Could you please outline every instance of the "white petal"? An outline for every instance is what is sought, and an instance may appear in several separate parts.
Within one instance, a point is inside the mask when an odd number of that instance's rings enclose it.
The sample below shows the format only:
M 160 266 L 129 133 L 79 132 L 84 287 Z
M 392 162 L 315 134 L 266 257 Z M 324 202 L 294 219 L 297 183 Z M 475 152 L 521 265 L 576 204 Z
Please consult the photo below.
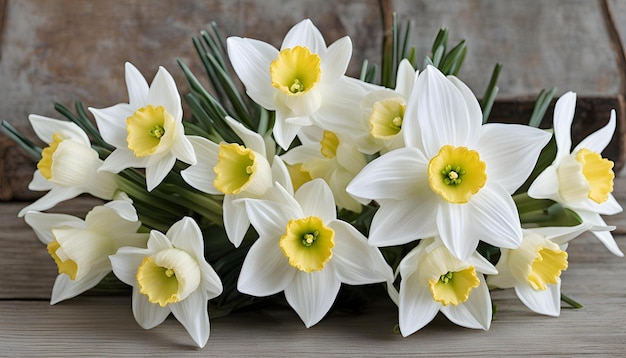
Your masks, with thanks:
M 369 244 L 379 247 L 399 245 L 405 244 L 414 241 L 418 239 L 432 236 L 437 233 L 437 227 L 435 223 L 436 210 L 432 203 L 434 199 L 424 196 L 397 201 L 393 200 L 381 202 L 381 206 L 376 213 L 372 221 L 369 238 Z
M 416 71 L 407 58 L 402 60 L 398 66 L 395 92 L 401 95 L 405 100 L 409 98 L 411 94 L 416 77 Z
M 341 221 L 334 221 L 328 225 L 335 231 L 335 245 L 332 260 L 336 269 L 336 274 L 340 281 L 352 285 L 360 285 L 393 280 L 393 273 L 390 266 L 386 262 L 381 253 L 377 248 L 368 245 L 366 238 L 352 226 L 345 222 Z
M 436 68 L 429 65 L 419 76 L 416 83 L 415 95 L 410 99 L 411 102 L 416 101 L 417 111 L 417 119 L 422 135 L 422 139 L 426 156 L 430 158 L 434 157 L 443 145 L 463 146 L 472 147 L 479 135 L 482 122 L 482 118 L 478 119 L 471 117 L 464 97 L 459 89 L 451 82 Z M 402 130 L 408 130 L 405 124 Z
M 420 285 L 416 271 L 414 274 L 402 277 L 399 300 L 399 323 L 401 334 L 405 337 L 410 335 L 422 328 L 434 319 L 441 305 L 434 301 L 431 293 L 427 286 Z
M 556 166 L 550 165 L 537 177 L 528 189 L 527 193 L 531 198 L 540 199 L 550 199 L 559 202 L 564 202 L 559 193 L 559 179 Z
M 208 299 L 201 291 L 196 291 L 180 302 L 170 305 L 170 308 L 173 314 L 180 323 L 184 326 L 188 333 L 197 345 L 201 348 L 205 346 L 208 340 L 210 332 L 210 325 L 208 311 Z
M 478 244 L 479 238 L 473 235 L 473 231 L 467 229 L 474 225 L 471 208 L 466 204 L 460 204 L 442 203 L 437 210 L 436 221 L 440 236 L 446 248 L 457 258 L 464 261 L 475 251 Z
M 150 252 L 144 248 L 130 247 L 123 247 L 118 249 L 117 253 L 109 256 L 111 262 L 112 270 L 117 278 L 128 285 L 134 286 L 137 284 L 136 279 L 137 271 L 144 258 L 150 255 Z
M 150 252 L 156 252 L 167 249 L 174 248 L 169 238 L 164 234 L 156 230 L 152 230 L 147 244 L 147 247 Z
M 336 209 L 333 195 L 327 183 L 321 179 L 315 179 L 302 185 L 295 194 L 295 198 L 300 205 L 305 216 L 316 216 L 322 219 L 323 223 L 328 223 L 331 221 L 336 219 Z
M 134 113 L 138 108 L 133 108 L 128 104 L 121 103 L 104 109 L 88 108 L 89 111 L 93 114 L 96 121 L 99 132 L 103 139 L 108 143 L 118 148 L 127 148 L 127 136 L 126 119 Z
M 283 235 L 286 229 L 286 225 L 291 217 L 285 205 L 267 200 L 251 199 L 247 200 L 245 205 L 249 220 L 261 237 L 273 237 L 277 238 Z
M 163 106 L 166 111 L 171 114 L 175 121 L 179 123 L 182 118 L 182 109 L 181 100 L 174 79 L 164 67 L 160 67 L 150 86 L 148 97 L 148 104 Z
M 83 193 L 83 191 L 81 188 L 73 187 L 68 188 L 54 187 L 48 193 L 31 204 L 22 209 L 18 214 L 18 217 L 22 217 L 29 211 L 43 211 L 49 209 L 53 207 L 59 203 L 66 200 L 71 199 Z
M 250 149 L 266 157 L 266 144 L 263 138 L 258 133 L 247 128 L 241 123 L 229 116 L 225 116 L 225 120 L 228 125 L 243 142 L 246 148 Z
M 160 184 L 174 166 L 176 159 L 173 155 L 168 154 L 161 158 L 160 158 L 153 163 L 149 163 L 146 166 L 146 182 L 147 190 L 151 191 Z M 155 157 L 150 159 L 156 159 Z
M 371 162 L 361 170 L 348 186 L 346 191 L 363 202 L 368 202 L 364 199 L 374 200 L 385 199 L 396 199 L 401 200 L 413 195 L 417 192 L 428 190 L 427 169 L 428 161 L 420 151 L 414 148 L 403 148 L 387 153 Z
M 610 252 L 617 256 L 622 257 L 624 256 L 623 252 L 621 251 L 611 233 L 607 231 L 593 231 L 592 233 L 599 239 Z M 583 221 L 589 223 L 599 226 L 606 226 L 605 221 L 596 213 L 584 211 L 576 211 Z
M 468 210 L 470 217 L 472 228 L 470 232 L 475 237 L 492 245 L 503 248 L 518 248 L 522 241 L 522 234 L 518 211 L 514 201 L 503 188 L 498 185 L 490 185 L 481 189 L 480 192 L 473 196 L 468 206 Z
M 329 46 L 327 50 L 326 55 L 322 60 L 321 66 L 323 81 L 335 80 L 344 75 L 348 67 L 352 53 L 352 44 L 351 39 L 347 36 L 346 36 L 339 39 Z
M 292 281 L 285 289 L 285 296 L 288 302 L 302 320 L 307 328 L 312 326 L 319 322 L 326 314 L 330 309 L 338 293 L 341 283 L 332 270 L 327 266 L 325 269 L 311 273 L 297 272 Z
M 309 19 L 305 19 L 292 27 L 285 36 L 280 50 L 300 46 L 308 47 L 311 52 L 324 56 L 326 49 L 326 45 L 321 33 Z
M 594 226 L 590 223 L 583 223 L 575 226 L 561 227 L 540 227 L 526 230 L 527 231 L 543 236 L 559 245 L 564 244 L 577 237 L 584 232 L 592 228 Z
M 121 218 L 127 221 L 139 221 L 138 217 L 137 212 L 132 203 L 127 201 L 121 200 L 114 200 L 104 204 L 104 206 L 111 209 Z
M 213 169 L 218 161 L 219 146 L 213 142 L 205 138 L 196 136 L 190 136 L 189 138 L 198 159 L 197 163 L 181 171 L 181 175 L 186 182 L 191 186 L 203 192 L 215 195 L 224 194 L 214 187 L 214 182 L 216 175 L 215 171 Z
M 227 236 L 231 242 L 235 247 L 239 247 L 242 242 L 247 231 L 250 225 L 250 221 L 249 221 L 245 206 L 245 200 L 234 200 L 237 196 L 229 195 L 225 195 L 222 206 L 223 210 L 223 221 Z
M 597 153 L 601 153 L 607 146 L 613 137 L 615 131 L 616 125 L 616 115 L 615 110 L 611 110 L 610 118 L 608 124 L 602 128 L 591 134 L 581 141 L 572 152 L 575 153 L 580 149 L 585 148 L 592 151 Z
M 204 261 L 204 244 L 202 232 L 195 220 L 190 217 L 183 217 L 181 220 L 173 224 L 169 229 L 166 234 L 170 239 L 173 246 L 183 250 L 190 254 L 194 255 L 196 259 Z
M 68 275 L 64 274 L 58 275 L 53 287 L 50 304 L 53 305 L 64 300 L 72 298 L 92 288 L 98 284 L 109 272 L 105 271 L 106 272 L 93 273 L 93 272 L 79 280 L 72 280 Z
M 284 117 L 286 122 L 300 126 L 312 125 L 308 117 L 318 111 L 322 105 L 323 101 L 322 91 L 317 87 L 315 87 L 299 95 L 295 95 L 284 93 L 280 91 L 276 93 L 275 100 L 279 108 L 278 109 L 285 113 Z
M 283 253 L 278 244 L 278 239 L 259 238 L 251 247 L 243 263 L 237 284 L 237 288 L 240 292 L 259 297 L 265 297 L 283 291 L 292 280 L 297 269 L 290 266 L 287 258 Z
M 84 144 L 91 145 L 88 137 L 83 130 L 74 123 L 67 121 L 63 121 L 50 118 L 34 114 L 30 114 L 28 118 L 35 134 L 43 141 L 50 144 L 53 140 L 53 134 L 61 132 L 63 135 L 64 139 L 74 139 L 78 140 Z
M 285 164 L 281 158 L 275 155 L 271 165 L 272 173 L 272 177 L 274 181 L 279 183 L 287 192 L 293 194 L 293 184 L 287 168 Z
M 278 50 L 267 43 L 258 40 L 236 37 L 228 37 L 227 44 L 228 57 L 235 71 L 242 82 L 245 86 L 248 94 L 256 103 L 269 110 L 277 109 L 274 103 L 274 95 L 277 91 L 271 84 L 270 72 L 269 70 L 271 63 L 278 57 Z
M 135 319 L 140 326 L 145 329 L 151 329 L 161 324 L 167 317 L 171 311 L 168 306 L 162 307 L 158 304 L 150 303 L 147 296 L 140 293 L 138 287 L 133 287 L 133 291 L 132 308 Z
M 85 224 L 82 219 L 66 214 L 46 213 L 42 213 L 35 211 L 25 212 L 25 221 L 33 230 L 41 242 L 45 244 L 55 241 L 52 231 L 53 228 L 64 227 L 69 227 L 84 228 Z
M 127 61 L 125 64 L 125 79 L 128 91 L 129 100 L 129 104 L 137 106 L 137 108 L 142 107 L 148 103 L 148 97 L 149 87 L 147 82 L 144 77 L 136 67 Z
M 355 134 L 354 131 L 365 132 L 369 137 L 369 124 L 363 120 L 363 114 L 360 109 L 363 99 L 367 93 L 359 82 L 355 79 L 344 76 L 330 83 L 320 85 L 320 91 L 323 95 L 323 104 L 317 111 L 311 115 L 311 119 L 318 127 L 338 133 Z
M 124 169 L 132 167 L 139 168 L 145 167 L 148 161 L 148 157 L 136 157 L 133 152 L 127 149 L 123 148 L 118 148 L 111 153 L 104 161 L 102 165 L 97 171 L 105 171 L 113 173 L 118 173 Z
M 28 185 L 28 189 L 34 191 L 46 191 L 50 190 L 55 187 L 55 185 L 47 180 L 41 173 L 38 169 L 33 173 L 33 177 L 32 180 Z
M 480 282 L 479 286 L 471 291 L 468 300 L 461 304 L 455 306 L 453 305 L 443 306 L 441 310 L 452 322 L 458 325 L 469 328 L 488 330 L 490 326 L 492 318 L 492 303 L 489 295 L 489 291 L 482 277 L 479 277 Z
M 276 141 L 283 149 L 287 150 L 293 141 L 299 131 L 301 126 L 285 122 L 285 120 L 279 112 L 277 112 L 273 130 L 273 134 Z
M 175 140 L 170 149 L 173 156 L 179 160 L 183 162 L 188 164 L 193 165 L 197 163 L 196 155 L 193 147 L 188 137 L 182 134 L 182 125 L 180 125 L 181 133 L 180 137 Z
M 467 260 L 466 262 L 471 265 L 475 267 L 476 271 L 481 273 L 490 275 L 494 275 L 498 274 L 498 270 L 493 266 L 493 264 L 480 254 L 475 251 Z
M 482 161 L 486 162 L 486 169 L 487 177 L 490 182 L 497 182 L 511 194 L 524 183 L 534 168 L 541 151 L 551 138 L 551 134 L 545 131 L 525 125 L 494 123 L 488 123 L 483 126 L 482 134 L 476 148 Z
M 537 313 L 557 317 L 560 313 L 560 303 L 561 299 L 560 292 L 561 280 L 559 279 L 557 284 L 552 284 L 546 285 L 547 289 L 545 290 L 535 290 L 527 284 L 519 284 L 515 286 L 515 291 L 518 297 L 524 304 L 528 308 Z
M 504 288 L 511 288 L 515 286 L 518 282 L 516 278 L 514 277 L 508 262 L 509 250 L 507 249 L 501 249 L 501 255 L 499 260 L 496 266 L 497 274 L 487 276 L 487 283 L 489 287 Z
M 554 132 L 557 148 L 557 153 L 556 158 L 557 162 L 561 158 L 570 154 L 571 144 L 571 127 L 574 116 L 576 100 L 576 94 L 573 92 L 567 92 L 559 98 L 555 105 L 553 121 Z
M 482 123 L 483 114 L 480 106 L 476 97 L 470 88 L 463 82 L 458 78 L 451 75 L 447 76 L 448 80 L 459 89 L 465 100 L 467 107 L 469 115 L 474 126 L 477 123 Z M 474 131 L 479 131 L 479 128 L 473 128 Z

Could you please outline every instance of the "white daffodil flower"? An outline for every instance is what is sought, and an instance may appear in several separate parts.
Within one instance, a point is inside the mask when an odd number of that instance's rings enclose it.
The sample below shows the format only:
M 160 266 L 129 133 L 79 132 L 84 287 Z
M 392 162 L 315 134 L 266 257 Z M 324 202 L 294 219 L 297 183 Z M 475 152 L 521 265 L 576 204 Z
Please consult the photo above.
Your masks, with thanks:
M 153 190 L 167 175 L 178 159 L 188 164 L 195 164 L 196 157 L 189 139 L 185 136 L 182 121 L 182 105 L 174 80 L 164 67 L 160 67 L 150 87 L 138 70 L 131 63 L 126 63 L 125 68 L 129 100 L 128 104 L 122 103 L 103 109 L 88 108 L 95 117 L 100 133 L 105 141 L 116 148 L 105 160 L 99 170 L 117 173 L 126 168 L 146 168 L 147 191 Z
M 356 119 L 359 113 L 353 109 L 358 107 L 361 99 L 365 93 L 364 89 L 348 79 L 345 75 L 352 53 L 352 44 L 350 38 L 346 36 L 327 47 L 320 31 L 307 18 L 291 28 L 284 38 L 280 51 L 265 42 L 246 38 L 230 37 L 226 40 L 229 58 L 235 71 L 245 86 L 247 93 L 253 100 L 266 109 L 277 111 L 273 131 L 275 140 L 282 148 L 287 149 L 302 126 L 308 126 L 317 121 L 321 122 L 343 117 Z
M 489 329 L 492 317 L 492 305 L 487 285 L 482 274 L 497 274 L 496 268 L 480 255 L 475 252 L 465 260 L 459 260 L 449 252 L 440 240 L 430 238 L 422 240 L 416 247 L 403 258 L 398 268 L 401 278 L 398 303 L 399 309 L 399 325 L 401 333 L 405 337 L 412 334 L 426 325 L 435 317 L 438 312 L 442 312 L 449 320 L 460 326 L 477 329 Z
M 21 210 L 17 216 L 22 217 L 29 211 L 41 211 L 49 209 L 61 202 L 75 197 L 81 194 L 86 193 L 105 200 L 111 200 L 117 191 L 115 175 L 111 173 L 98 173 L 97 170 L 103 163 L 98 154 L 91 146 L 88 136 L 76 124 L 36 115 L 30 115 L 29 120 L 34 131 L 39 138 L 49 144 L 42 152 L 42 157 L 38 164 L 29 187 L 30 190 L 41 191 L 50 190 L 47 194 Z
M 404 116 L 402 130 L 406 147 L 386 153 L 368 164 L 347 187 L 347 191 L 363 203 L 374 200 L 381 204 L 372 221 L 369 242 L 377 246 L 401 245 L 418 239 L 439 235 L 444 244 L 457 258 L 464 260 L 474 252 L 480 239 L 497 247 L 516 248 L 521 243 L 522 235 L 517 209 L 511 195 L 529 176 L 542 149 L 551 137 L 547 132 L 529 126 L 497 123 L 482 125 L 482 116 L 479 104 L 469 88 L 455 77 L 446 77 L 435 67 L 429 66 L 419 75 Z
M 243 146 L 236 143 L 223 143 L 217 144 L 205 138 L 192 136 L 190 140 L 199 159 L 197 163 L 180 172 L 181 176 L 191 186 L 203 192 L 215 195 L 224 195 L 223 206 L 223 222 L 229 240 L 237 247 L 241 244 L 250 224 L 245 207 L 245 201 L 237 200 L 243 198 L 262 198 L 275 180 L 291 187 L 291 183 L 287 169 L 280 159 L 274 158 L 271 164 L 268 159 L 272 159 L 273 151 L 260 134 L 250 130 L 232 118 L 226 117 L 226 122 L 240 138 L 244 142 Z
M 166 234 L 152 230 L 146 248 L 122 247 L 110 258 L 114 273 L 123 282 L 133 287 L 132 309 L 136 320 L 143 329 L 151 329 L 162 323 L 171 312 L 184 327 L 197 345 L 203 348 L 208 340 L 210 332 L 208 309 L 208 300 L 219 296 L 223 289 L 221 281 L 214 270 L 204 259 L 204 243 L 200 229 L 193 219 L 185 217 L 170 227 Z
M 57 265 L 59 273 L 54 284 L 51 297 L 51 305 L 59 302 L 76 296 L 90 289 L 100 282 L 112 269 L 109 259 L 109 255 L 114 254 L 120 246 L 145 246 L 148 238 L 148 234 L 136 233 L 141 224 L 134 208 L 130 202 L 121 200 L 115 200 L 104 205 L 95 207 L 86 215 L 85 220 L 66 214 L 52 214 L 30 211 L 26 213 L 25 220 L 33 229 L 40 241 L 47 245 L 47 249 Z
M 272 200 L 261 200 L 249 199 L 246 206 L 252 224 L 259 234 L 258 240 L 253 244 L 244 261 L 237 286 L 240 292 L 259 297 L 268 296 L 284 290 L 287 300 L 307 327 L 317 324 L 330 309 L 338 293 L 341 283 L 356 285 L 390 281 L 393 277 L 392 272 L 378 249 L 368 245 L 366 238 L 349 224 L 337 219 L 334 200 L 330 188 L 322 179 L 316 179 L 302 185 L 294 196 L 277 183 L 272 190 Z
M 487 277 L 487 282 L 490 287 L 503 288 L 509 288 L 514 287 L 517 296 L 527 307 L 536 313 L 553 316 L 559 316 L 561 305 L 561 296 L 560 292 L 561 282 L 560 278 L 561 272 L 567 269 L 568 265 L 566 249 L 566 243 L 591 228 L 591 224 L 584 223 L 573 227 L 548 227 L 528 229 L 523 230 L 524 236 L 522 243 L 518 249 L 501 249 L 501 256 L 496 266 L 499 274 Z
M 367 163 L 365 156 L 356 147 L 354 141 L 347 136 L 343 136 L 327 130 L 322 130 L 315 126 L 307 127 L 306 131 L 313 129 L 319 129 L 316 141 L 310 142 L 303 141 L 303 145 L 298 146 L 291 149 L 280 158 L 291 167 L 297 167 L 300 172 L 311 179 L 318 178 L 324 179 L 330 187 L 338 208 L 343 208 L 359 213 L 362 209 L 361 204 L 346 192 L 347 185 L 360 171 Z
M 571 127 L 575 111 L 576 93 L 568 92 L 559 99 L 555 106 L 553 124 L 557 148 L 557 153 L 554 162 L 542 172 L 531 185 L 528 191 L 530 197 L 538 199 L 551 199 L 572 210 L 578 214 L 584 222 L 588 222 L 599 228 L 606 227 L 606 223 L 600 215 L 612 215 L 621 212 L 622 208 L 611 193 L 613 189 L 614 174 L 612 161 L 602 157 L 600 153 L 605 149 L 613 136 L 616 126 L 616 119 L 615 110 L 611 111 L 609 122 L 606 126 L 591 134 L 580 142 L 575 148 L 571 151 Z M 614 254 L 618 256 L 624 256 L 610 232 L 604 229 L 600 231 L 593 231 L 594 235 Z

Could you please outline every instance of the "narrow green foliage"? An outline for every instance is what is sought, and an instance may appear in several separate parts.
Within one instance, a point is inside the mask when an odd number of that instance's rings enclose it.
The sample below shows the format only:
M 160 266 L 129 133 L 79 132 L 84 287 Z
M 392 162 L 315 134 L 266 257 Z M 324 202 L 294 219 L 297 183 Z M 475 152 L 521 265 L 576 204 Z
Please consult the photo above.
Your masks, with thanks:
M 0 131 L 6 135 L 23 149 L 31 156 L 33 160 L 37 161 L 41 159 L 41 155 L 42 149 L 33 142 L 24 136 L 16 129 L 12 126 L 6 121 L 2 120 L 1 122 Z
M 530 119 L 528 125 L 532 127 L 538 128 L 542 121 L 546 111 L 552 100 L 558 88 L 553 87 L 550 91 L 542 90 L 538 96 Z
M 481 101 L 481 105 L 483 112 L 483 124 L 487 122 L 497 94 L 500 88 L 496 85 L 502 66 L 501 64 L 497 63 L 494 67 L 488 86 L 483 96 Z
M 561 301 L 565 302 L 566 303 L 571 307 L 569 308 L 578 309 L 583 308 L 583 305 L 569 297 L 561 293 Z

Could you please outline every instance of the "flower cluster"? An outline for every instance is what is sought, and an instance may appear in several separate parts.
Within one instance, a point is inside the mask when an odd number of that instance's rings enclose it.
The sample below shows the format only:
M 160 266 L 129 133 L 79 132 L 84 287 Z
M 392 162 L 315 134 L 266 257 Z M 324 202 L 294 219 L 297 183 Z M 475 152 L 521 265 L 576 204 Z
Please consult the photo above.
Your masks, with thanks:
M 615 112 L 611 111 L 609 123 L 571 150 L 570 130 L 575 108 L 575 93 L 565 93 L 555 105 L 553 132 L 529 125 L 485 123 L 486 113 L 470 88 L 431 58 L 420 71 L 408 56 L 396 62 L 395 87 L 345 75 L 352 55 L 351 39 L 346 36 L 327 46 L 320 31 L 306 19 L 287 32 L 280 49 L 255 39 L 229 37 L 225 44 L 228 58 L 246 93 L 239 93 L 216 53 L 200 53 L 229 99 L 212 97 L 181 63 L 193 92 L 184 96 L 193 114 L 184 121 L 182 101 L 173 77 L 161 66 L 150 85 L 131 63 L 125 65 L 129 101 L 103 109 L 89 108 L 98 128 L 91 126 L 84 110 L 77 116 L 67 115 L 71 122 L 31 115 L 30 121 L 38 137 L 49 145 L 42 151 L 30 189 L 50 192 L 20 212 L 50 253 L 60 271 L 52 292 L 52 304 L 85 292 L 111 273 L 132 288 L 132 309 L 138 324 L 147 329 L 157 326 L 172 312 L 198 346 L 205 346 L 209 336 L 208 301 L 225 310 L 238 308 L 237 296 L 286 300 L 308 327 L 316 324 L 330 311 L 342 286 L 381 284 L 399 309 L 399 330 L 405 337 L 426 326 L 440 311 L 454 323 L 468 328 L 489 329 L 492 317 L 491 288 L 514 288 L 521 302 L 536 313 L 558 316 L 561 308 L 560 275 L 568 266 L 566 242 L 589 230 L 615 255 L 623 256 L 600 215 L 611 215 L 623 210 L 613 197 L 613 162 L 600 156 L 615 130 Z M 92 209 L 84 219 L 62 214 L 40 212 L 85 192 L 106 202 Z

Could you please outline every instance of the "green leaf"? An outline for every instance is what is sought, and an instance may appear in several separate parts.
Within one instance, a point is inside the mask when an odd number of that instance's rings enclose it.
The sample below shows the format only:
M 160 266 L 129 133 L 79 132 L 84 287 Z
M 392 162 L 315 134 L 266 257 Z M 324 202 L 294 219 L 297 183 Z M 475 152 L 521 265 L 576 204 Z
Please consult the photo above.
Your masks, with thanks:
M 8 122 L 4 120 L 1 121 L 0 131 L 6 135 L 17 144 L 31 156 L 33 160 L 37 161 L 41 159 L 41 155 L 42 149 L 33 142 L 24 136 Z
M 500 88 L 496 85 L 502 66 L 501 64 L 497 63 L 494 67 L 488 86 L 482 98 L 481 105 L 483 112 L 483 124 L 487 122 L 496 96 Z
M 532 127 L 538 128 L 539 127 L 548 108 L 558 88 L 554 87 L 550 91 L 542 90 L 538 96 L 530 119 L 528 125 Z

